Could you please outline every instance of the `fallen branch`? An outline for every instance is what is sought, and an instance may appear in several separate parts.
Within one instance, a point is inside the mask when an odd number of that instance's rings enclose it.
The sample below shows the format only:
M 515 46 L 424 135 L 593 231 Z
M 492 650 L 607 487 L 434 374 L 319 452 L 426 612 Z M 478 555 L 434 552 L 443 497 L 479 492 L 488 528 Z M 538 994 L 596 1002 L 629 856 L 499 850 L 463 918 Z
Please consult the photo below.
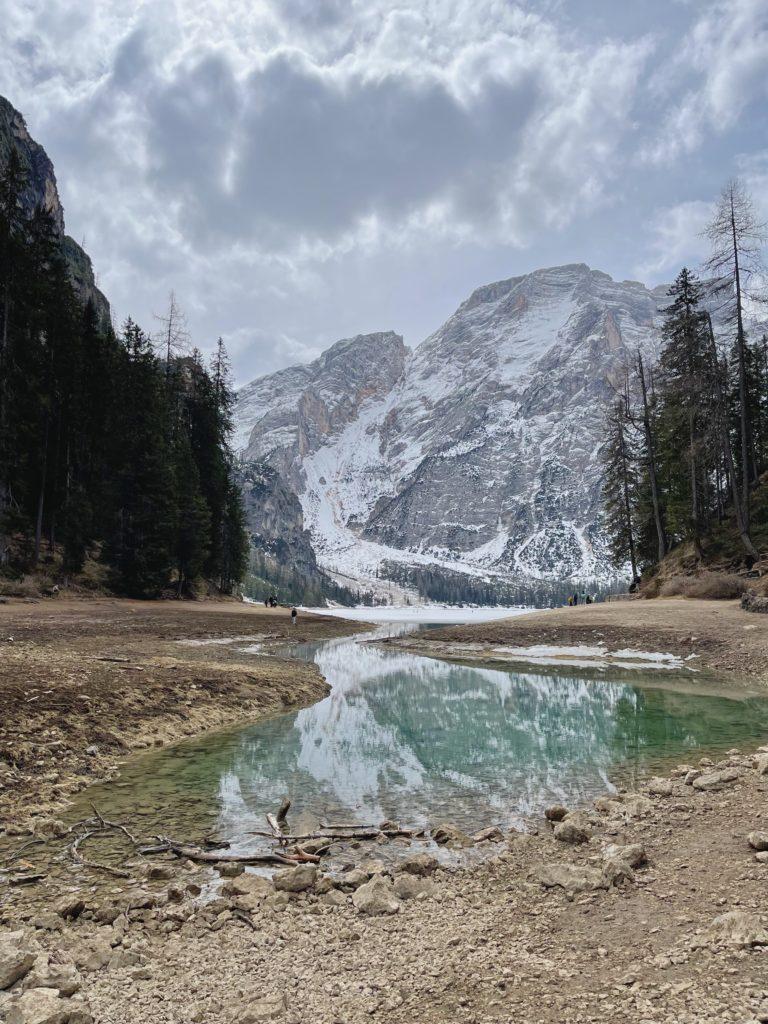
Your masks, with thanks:
M 412 838 L 419 838 L 424 836 L 424 830 L 388 829 L 383 830 L 372 827 L 365 827 L 354 831 L 342 832 L 317 831 L 310 833 L 295 835 L 280 833 L 276 835 L 272 832 L 257 830 L 252 831 L 247 834 L 278 840 L 282 843 L 299 843 L 310 840 L 323 839 L 337 840 L 346 839 L 374 840 L 380 837 L 391 838 L 403 837 Z
M 240 855 L 236 854 L 222 855 L 212 851 L 206 851 L 191 845 L 178 844 L 161 836 L 157 836 L 159 846 L 151 847 L 145 847 L 139 852 L 150 853 L 170 852 L 177 856 L 204 863 L 226 863 L 257 864 L 261 863 L 295 865 L 300 862 L 297 858 L 275 853 Z M 270 834 L 270 838 L 276 838 Z

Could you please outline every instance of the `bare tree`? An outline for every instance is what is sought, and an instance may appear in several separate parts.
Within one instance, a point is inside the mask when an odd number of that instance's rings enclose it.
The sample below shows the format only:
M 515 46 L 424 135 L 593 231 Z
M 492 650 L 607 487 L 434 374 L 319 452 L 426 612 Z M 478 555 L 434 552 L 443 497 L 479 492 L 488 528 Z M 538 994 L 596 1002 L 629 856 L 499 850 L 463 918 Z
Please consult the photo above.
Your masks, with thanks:
M 755 214 L 751 197 L 738 179 L 732 179 L 723 189 L 712 220 L 705 232 L 712 246 L 712 253 L 705 265 L 706 270 L 720 280 L 715 289 L 724 297 L 723 309 L 729 321 L 735 326 L 739 390 L 739 407 L 742 523 L 748 536 L 750 523 L 750 486 L 753 481 L 752 443 L 748 403 L 746 335 L 744 325 L 744 303 L 751 295 L 751 284 L 762 269 L 761 254 L 765 239 L 765 225 L 759 222 Z
M 173 357 L 188 352 L 190 336 L 188 329 L 185 315 L 177 303 L 174 291 L 170 291 L 167 312 L 162 315 L 154 314 L 155 319 L 161 324 L 160 330 L 154 335 L 153 340 L 155 346 L 162 354 L 165 360 L 166 380 L 169 376 Z

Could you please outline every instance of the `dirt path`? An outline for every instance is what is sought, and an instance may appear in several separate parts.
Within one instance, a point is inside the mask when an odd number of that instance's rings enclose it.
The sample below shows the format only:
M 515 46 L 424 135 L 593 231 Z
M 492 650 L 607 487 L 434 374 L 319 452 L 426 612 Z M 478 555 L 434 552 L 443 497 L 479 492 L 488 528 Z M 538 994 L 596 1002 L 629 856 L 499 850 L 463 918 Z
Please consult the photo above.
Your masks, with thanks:
M 133 750 L 160 745 L 234 722 L 251 720 L 289 707 L 311 704 L 326 694 L 326 684 L 314 666 L 266 654 L 283 648 L 287 641 L 309 641 L 353 633 L 357 625 L 328 617 L 302 615 L 292 626 L 288 609 L 268 609 L 231 602 L 52 601 L 33 604 L 18 602 L 0 606 L 0 819 L 7 832 L 23 826 L 34 816 L 46 814 L 69 794 L 117 772 L 117 761 Z M 185 641 L 242 637 L 237 643 L 190 644 Z
M 695 655 L 690 664 L 732 677 L 768 682 L 768 616 L 741 611 L 738 601 L 709 601 L 686 599 L 656 599 L 600 604 L 532 613 L 515 618 L 431 630 L 429 634 L 394 638 L 388 643 L 415 653 L 464 660 L 515 660 L 508 654 L 498 654 L 493 648 L 545 645 L 603 645 L 612 651 L 629 648 L 650 652 L 670 653 L 685 659 Z

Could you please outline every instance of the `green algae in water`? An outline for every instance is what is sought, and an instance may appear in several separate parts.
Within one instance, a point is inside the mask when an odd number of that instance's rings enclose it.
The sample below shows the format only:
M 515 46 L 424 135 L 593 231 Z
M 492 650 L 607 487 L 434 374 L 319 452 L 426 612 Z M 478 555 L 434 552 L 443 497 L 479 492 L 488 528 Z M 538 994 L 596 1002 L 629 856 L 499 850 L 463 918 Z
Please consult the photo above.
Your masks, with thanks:
M 312 707 L 147 754 L 125 766 L 120 783 L 93 787 L 78 798 L 72 814 L 85 816 L 92 800 L 109 818 L 134 821 L 146 836 L 161 833 L 188 839 L 214 832 L 231 840 L 234 852 L 252 850 L 263 842 L 248 833 L 264 828 L 264 813 L 275 810 L 285 794 L 292 798 L 291 827 L 303 829 L 322 821 L 349 820 L 372 824 L 389 817 L 416 826 L 448 820 L 470 831 L 493 822 L 510 828 L 556 801 L 572 806 L 591 800 L 614 784 L 632 785 L 658 770 L 737 746 L 749 749 L 768 737 L 768 701 L 762 698 L 695 692 L 667 677 L 660 688 L 658 672 L 618 678 L 607 672 L 596 680 L 544 671 L 510 671 L 444 662 L 342 639 L 296 649 L 298 655 L 315 661 L 333 689 L 329 697 Z

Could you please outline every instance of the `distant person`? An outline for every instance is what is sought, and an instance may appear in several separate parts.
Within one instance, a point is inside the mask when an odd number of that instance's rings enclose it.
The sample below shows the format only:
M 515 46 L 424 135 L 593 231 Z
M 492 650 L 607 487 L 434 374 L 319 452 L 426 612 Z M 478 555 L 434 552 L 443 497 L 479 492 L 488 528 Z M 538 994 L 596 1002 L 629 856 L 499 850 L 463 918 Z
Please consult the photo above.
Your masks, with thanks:
M 589 604 L 588 605 L 593 603 L 593 598 L 588 593 L 585 598 L 585 604 Z
M 269 598 L 265 598 L 264 601 L 264 603 L 265 607 L 269 607 Z
M 578 593 L 574 593 L 572 598 L 573 602 L 573 606 L 578 606 L 579 601 L 578 597 Z
M 274 608 L 275 607 L 277 606 L 277 602 L 276 598 L 274 594 L 272 594 L 269 599 L 270 607 Z
M 294 607 L 291 611 L 291 619 L 292 625 L 295 625 L 297 620 L 298 612 L 296 608 Z
M 573 595 L 569 595 L 567 601 L 568 607 L 573 607 Z

